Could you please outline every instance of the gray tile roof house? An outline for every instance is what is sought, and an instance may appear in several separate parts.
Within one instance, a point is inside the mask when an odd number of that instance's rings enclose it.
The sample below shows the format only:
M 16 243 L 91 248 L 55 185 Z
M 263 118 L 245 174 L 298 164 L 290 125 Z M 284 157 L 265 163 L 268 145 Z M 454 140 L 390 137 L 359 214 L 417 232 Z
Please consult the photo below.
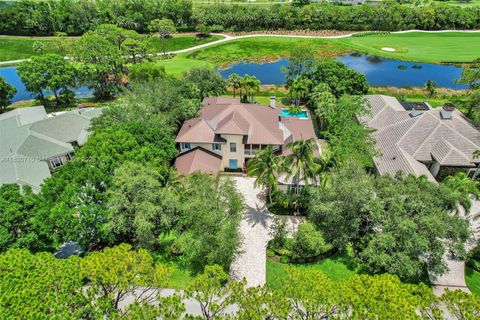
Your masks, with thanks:
M 52 117 L 48 116 L 43 106 L 17 109 L 0 115 L 0 184 L 16 183 L 31 186 L 34 191 L 38 191 L 43 180 L 50 176 L 52 171 L 69 160 L 74 150 L 73 145 L 83 145 L 87 139 L 89 134 L 88 129 L 92 118 L 100 115 L 101 109 L 86 108 L 67 112 Z
M 450 167 L 463 168 L 472 174 L 476 172 L 480 159 L 473 158 L 473 152 L 480 149 L 480 133 L 460 111 L 456 110 L 450 103 L 438 108 L 433 108 L 425 103 L 400 103 L 396 98 L 382 95 L 367 95 L 366 98 L 371 108 L 371 115 L 360 117 L 359 121 L 367 125 L 375 130 L 372 134 L 376 142 L 376 148 L 381 154 L 373 159 L 379 174 L 388 174 L 393 176 L 399 171 L 405 174 L 424 175 L 431 181 L 435 181 L 435 177 L 443 167 Z

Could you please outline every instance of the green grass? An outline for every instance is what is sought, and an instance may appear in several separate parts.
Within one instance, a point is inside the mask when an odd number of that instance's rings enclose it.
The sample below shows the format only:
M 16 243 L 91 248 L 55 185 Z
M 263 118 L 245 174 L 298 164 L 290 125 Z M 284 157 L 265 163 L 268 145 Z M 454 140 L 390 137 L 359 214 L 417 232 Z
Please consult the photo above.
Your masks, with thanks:
M 455 1 L 435 1 L 435 3 L 444 4 L 455 5 L 465 7 L 471 7 L 480 6 L 480 0 L 473 0 L 469 2 Z
M 33 45 L 35 41 L 40 41 L 46 43 L 46 51 L 50 53 L 54 53 L 55 51 L 50 44 L 51 44 L 52 40 L 47 38 L 34 38 L 24 37 L 20 38 L 8 37 L 2 37 L 0 40 L 0 61 L 5 61 L 25 59 L 31 58 L 31 57 L 39 54 L 33 51 Z
M 184 269 L 183 269 L 178 265 L 174 263 L 170 263 L 170 267 L 171 267 L 173 272 L 172 273 L 169 279 L 171 283 L 171 288 L 175 289 L 184 290 L 187 288 L 190 283 L 192 279 L 191 273 Z
M 158 60 L 156 63 L 160 65 L 164 66 L 166 71 L 171 74 L 178 77 L 182 75 L 182 73 L 195 67 L 211 66 L 211 64 L 205 61 L 187 58 L 185 52 L 184 54 L 180 54 L 175 57 L 171 59 L 162 60 Z
M 476 58 L 480 57 L 480 33 L 453 32 L 443 33 L 429 33 L 417 32 L 415 33 L 391 34 L 360 36 L 334 40 L 340 43 L 344 44 L 357 51 L 368 53 L 390 58 L 413 61 L 435 63 L 440 63 L 451 62 L 455 63 L 470 62 Z M 394 52 L 388 52 L 380 49 L 383 47 L 390 47 L 397 50 Z
M 286 264 L 267 259 L 266 269 L 267 268 L 266 280 L 269 287 L 273 289 L 281 289 L 283 279 L 288 268 L 296 268 L 304 270 L 307 269 L 312 269 L 320 271 L 324 273 L 333 280 L 340 280 L 347 279 L 355 275 L 356 273 L 355 267 L 352 267 L 352 262 L 348 257 L 334 256 L 335 257 L 328 258 L 315 263 L 303 264 Z
M 15 37 L 0 37 L 0 61 L 5 61 L 25 59 L 38 55 L 33 49 L 33 45 L 35 41 L 45 42 L 46 52 L 50 53 L 54 53 L 56 52 L 54 47 L 52 38 Z M 215 41 L 221 39 L 221 36 L 212 36 L 205 38 L 199 39 L 194 35 L 189 34 L 185 35 L 176 35 L 170 38 L 165 41 L 165 47 L 166 51 L 175 51 Z M 156 37 L 152 37 L 149 41 L 153 51 L 157 53 L 163 52 L 163 41 Z
M 347 52 L 347 48 L 344 44 L 324 39 L 282 38 L 284 37 L 253 37 L 247 38 L 239 39 L 226 43 L 215 45 L 210 47 L 195 51 L 189 54 L 187 58 L 206 61 L 218 65 L 225 65 L 239 60 L 257 62 L 272 61 L 287 57 L 292 47 L 303 45 L 307 46 L 315 51 L 318 57 L 330 57 L 337 56 L 338 54 Z
M 467 286 L 471 292 L 480 296 L 480 272 L 477 271 L 467 267 L 465 270 L 465 278 Z
M 165 49 L 168 53 L 168 51 L 175 51 L 204 44 L 222 39 L 224 37 L 218 36 L 212 36 L 204 38 L 199 38 L 194 35 L 187 34 L 189 35 L 175 35 L 171 38 L 165 40 Z M 164 48 L 163 41 L 157 37 L 152 37 L 149 42 L 152 47 L 153 51 L 157 53 L 163 52 Z

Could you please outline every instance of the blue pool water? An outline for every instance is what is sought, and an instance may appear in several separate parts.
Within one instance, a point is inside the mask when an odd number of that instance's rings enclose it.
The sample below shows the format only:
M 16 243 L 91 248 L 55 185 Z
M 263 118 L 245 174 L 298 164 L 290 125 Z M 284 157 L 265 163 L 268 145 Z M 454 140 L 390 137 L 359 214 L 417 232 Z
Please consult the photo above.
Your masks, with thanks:
M 6 82 L 12 84 L 17 90 L 17 94 L 13 97 L 12 102 L 15 102 L 23 100 L 28 100 L 33 99 L 35 95 L 28 91 L 23 83 L 17 73 L 17 67 L 4 67 L 0 69 L 0 77 L 5 78 Z M 74 90 L 77 97 L 90 97 L 93 91 L 86 87 L 81 87 Z M 44 92 L 47 96 L 53 94 L 50 92 Z
M 432 80 L 436 82 L 438 87 L 442 87 L 454 89 L 466 89 L 467 85 L 455 83 L 455 80 L 459 78 L 461 74 L 462 68 L 454 65 L 447 65 L 407 62 L 398 60 L 388 59 L 369 55 L 356 54 L 338 58 L 337 60 L 342 62 L 351 68 L 365 75 L 370 85 L 375 86 L 416 87 L 424 86 L 428 80 Z M 285 59 L 270 63 L 264 63 L 260 64 L 240 62 L 233 65 L 230 68 L 220 71 L 221 75 L 226 78 L 231 74 L 235 73 L 242 76 L 247 74 L 256 76 L 263 84 L 284 84 L 286 80 L 282 67 L 288 66 L 289 61 Z
M 282 109 L 279 115 L 283 117 L 296 117 L 302 119 L 308 119 L 308 114 L 306 111 L 302 111 L 298 113 L 291 113 L 287 110 L 289 109 Z

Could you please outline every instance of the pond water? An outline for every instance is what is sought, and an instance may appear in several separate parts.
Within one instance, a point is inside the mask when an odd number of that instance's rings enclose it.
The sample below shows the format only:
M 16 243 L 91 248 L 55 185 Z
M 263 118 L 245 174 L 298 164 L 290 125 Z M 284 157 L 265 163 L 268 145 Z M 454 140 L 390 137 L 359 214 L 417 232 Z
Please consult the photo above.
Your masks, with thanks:
M 466 89 L 467 85 L 454 83 L 460 77 L 462 69 L 458 66 L 408 62 L 383 58 L 375 56 L 359 54 L 353 54 L 348 56 L 344 56 L 337 59 L 356 71 L 363 73 L 366 77 L 368 82 L 373 86 L 418 87 L 423 86 L 428 80 L 432 80 L 436 82 L 438 87 L 444 87 L 454 89 Z M 280 85 L 285 83 L 285 74 L 281 68 L 288 66 L 289 61 L 284 59 L 271 63 L 263 63 L 261 64 L 241 62 L 234 64 L 228 69 L 220 70 L 221 75 L 226 78 L 233 73 L 241 75 L 247 74 L 256 76 L 261 82 L 261 84 L 276 84 Z M 17 73 L 16 67 L 4 67 L 0 69 L 0 77 L 4 77 L 6 81 L 16 87 L 17 92 L 11 102 L 33 99 L 34 95 L 26 89 Z M 75 89 L 76 97 L 86 97 L 91 96 L 92 90 L 85 87 Z M 52 94 L 47 92 L 47 95 Z
M 18 76 L 16 67 L 4 67 L 0 69 L 0 77 L 4 77 L 6 81 L 14 86 L 17 90 L 17 94 L 13 97 L 12 102 L 15 102 L 23 100 L 28 100 L 33 99 L 35 95 L 28 91 L 25 87 L 19 76 Z M 82 87 L 74 90 L 77 97 L 88 97 L 92 95 L 92 90 L 86 87 Z M 45 95 L 51 95 L 51 92 L 46 92 Z
M 416 87 L 421 87 L 429 80 L 435 81 L 438 87 L 442 87 L 454 89 L 466 89 L 467 85 L 454 83 L 461 75 L 462 68 L 454 65 L 446 65 L 408 62 L 397 60 L 383 58 L 375 56 L 358 54 L 348 55 L 337 59 L 356 71 L 364 73 L 370 85 L 375 86 Z M 254 75 L 260 80 L 262 84 L 278 84 L 280 85 L 285 83 L 285 73 L 282 72 L 282 67 L 286 67 L 289 63 L 287 59 L 283 59 L 272 63 L 265 63 L 261 64 L 240 62 L 233 65 L 229 69 L 220 70 L 221 75 L 226 78 L 231 74 L 235 73 L 242 76 L 245 74 Z

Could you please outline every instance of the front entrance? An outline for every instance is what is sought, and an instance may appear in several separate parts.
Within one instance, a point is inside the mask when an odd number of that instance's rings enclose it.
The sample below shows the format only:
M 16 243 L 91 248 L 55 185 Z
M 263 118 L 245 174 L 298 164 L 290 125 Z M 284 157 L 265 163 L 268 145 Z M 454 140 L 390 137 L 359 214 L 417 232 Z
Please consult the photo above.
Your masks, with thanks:
M 235 159 L 230 159 L 229 162 L 229 169 L 237 169 L 238 167 L 238 161 Z

